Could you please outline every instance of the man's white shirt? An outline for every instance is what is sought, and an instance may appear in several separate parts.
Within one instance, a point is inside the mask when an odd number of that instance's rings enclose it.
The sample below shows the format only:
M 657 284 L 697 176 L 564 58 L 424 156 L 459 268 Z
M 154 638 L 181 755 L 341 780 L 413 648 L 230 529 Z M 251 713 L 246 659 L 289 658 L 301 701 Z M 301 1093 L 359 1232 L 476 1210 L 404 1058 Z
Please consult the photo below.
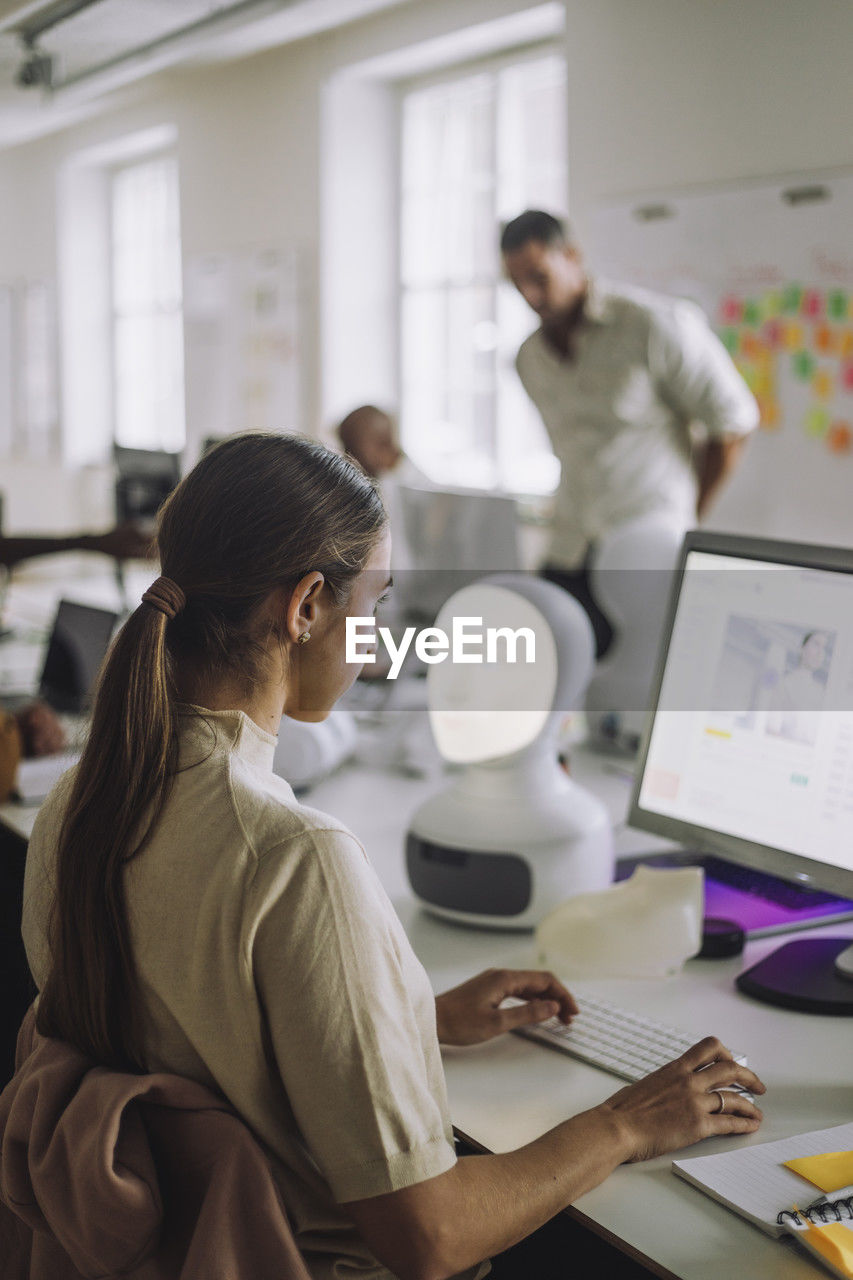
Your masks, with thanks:
M 542 417 L 561 467 L 548 562 L 569 570 L 581 566 L 591 544 L 609 529 L 653 512 L 665 515 L 685 530 L 695 524 L 697 488 L 691 457 L 690 422 L 700 421 L 711 437 L 746 434 L 758 426 L 759 412 L 756 402 L 700 308 L 689 301 L 598 283 L 591 287 L 571 358 L 564 359 L 549 345 L 540 327 L 522 344 L 515 362 L 523 385 Z

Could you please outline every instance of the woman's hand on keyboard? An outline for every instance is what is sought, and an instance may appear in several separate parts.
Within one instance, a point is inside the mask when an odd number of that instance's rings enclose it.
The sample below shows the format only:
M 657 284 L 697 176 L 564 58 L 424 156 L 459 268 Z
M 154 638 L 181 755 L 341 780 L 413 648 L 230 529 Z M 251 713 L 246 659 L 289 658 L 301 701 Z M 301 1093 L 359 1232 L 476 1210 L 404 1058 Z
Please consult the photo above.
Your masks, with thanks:
M 555 1015 L 567 1024 L 578 1011 L 575 1001 L 563 984 L 551 972 L 498 969 L 491 969 L 436 997 L 437 1028 L 439 1042 L 448 1045 L 471 1045 L 480 1043 L 521 1026 L 543 1022 Z M 524 1002 L 502 1009 L 501 1004 L 507 997 L 518 997 Z
M 749 1068 L 737 1064 L 719 1040 L 709 1037 L 693 1046 L 679 1058 L 634 1084 L 620 1090 L 603 1104 L 628 1131 L 631 1161 L 642 1160 L 687 1146 L 708 1136 L 754 1132 L 763 1118 L 760 1109 L 742 1093 L 728 1090 L 740 1088 L 755 1094 L 765 1094 L 765 1086 Z

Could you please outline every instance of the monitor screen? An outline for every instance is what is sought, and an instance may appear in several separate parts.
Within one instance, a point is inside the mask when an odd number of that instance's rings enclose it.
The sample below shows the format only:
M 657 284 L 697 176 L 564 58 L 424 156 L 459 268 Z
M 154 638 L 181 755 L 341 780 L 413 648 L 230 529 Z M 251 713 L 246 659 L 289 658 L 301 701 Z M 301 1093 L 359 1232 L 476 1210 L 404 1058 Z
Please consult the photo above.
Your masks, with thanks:
M 91 694 L 118 618 L 115 612 L 64 600 L 59 604 L 49 641 L 40 683 L 39 694 L 57 710 L 76 713 L 84 709 Z
M 853 552 L 710 534 L 690 534 L 686 540 L 672 598 L 659 667 L 654 706 L 646 730 L 630 813 L 631 824 L 793 879 L 806 878 L 820 888 L 853 895 Z

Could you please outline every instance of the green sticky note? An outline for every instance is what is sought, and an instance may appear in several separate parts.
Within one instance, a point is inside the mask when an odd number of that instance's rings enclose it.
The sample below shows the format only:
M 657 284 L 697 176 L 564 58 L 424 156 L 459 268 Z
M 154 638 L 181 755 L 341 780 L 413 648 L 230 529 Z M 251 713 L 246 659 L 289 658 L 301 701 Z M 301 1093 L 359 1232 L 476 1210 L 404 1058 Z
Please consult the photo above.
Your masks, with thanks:
M 830 318 L 837 320 L 842 320 L 846 319 L 848 312 L 848 295 L 846 291 L 837 289 L 832 291 L 828 294 L 827 303 L 827 313 Z
M 802 287 L 796 284 L 790 284 L 784 287 L 782 294 L 782 309 L 786 312 L 795 312 L 799 310 L 802 297 Z
M 750 326 L 757 326 L 762 320 L 761 309 L 758 302 L 752 298 L 744 303 L 743 318 L 743 323 Z
M 799 350 L 792 355 L 792 368 L 796 377 L 802 380 L 809 380 L 814 372 L 815 364 L 814 357 L 807 351 L 803 350 Z
M 771 319 L 779 315 L 783 305 L 782 300 L 782 295 L 777 291 L 773 291 L 763 296 L 760 303 L 762 313 L 765 319 Z
M 800 773 L 793 773 L 791 776 L 791 781 L 794 785 L 801 786 L 808 786 L 808 776 Z
M 825 435 L 829 425 L 829 415 L 827 411 L 819 406 L 815 406 L 808 411 L 805 420 L 805 428 L 808 435 L 819 437 Z
M 739 335 L 737 330 L 733 328 L 725 328 L 719 331 L 720 338 L 729 353 L 733 354 L 738 350 L 739 342 Z

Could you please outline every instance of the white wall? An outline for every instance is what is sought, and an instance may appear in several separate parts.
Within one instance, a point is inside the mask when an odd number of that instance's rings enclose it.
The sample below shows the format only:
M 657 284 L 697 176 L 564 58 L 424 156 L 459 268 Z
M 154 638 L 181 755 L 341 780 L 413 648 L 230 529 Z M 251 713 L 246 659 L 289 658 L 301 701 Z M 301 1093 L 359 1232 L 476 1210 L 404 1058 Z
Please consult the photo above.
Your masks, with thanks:
M 566 18 L 569 100 L 571 207 L 580 232 L 588 225 L 598 199 L 651 190 L 853 164 L 850 118 L 850 51 L 853 46 L 853 4 L 839 0 L 566 0 Z
M 374 74 L 386 77 L 398 51 L 429 46 L 434 39 L 536 7 L 533 0 L 421 0 L 331 33 L 237 62 L 165 73 L 105 102 L 95 119 L 0 155 L 0 280 L 56 276 L 55 194 L 59 168 L 76 151 L 139 130 L 172 123 L 178 131 L 184 256 L 286 243 L 299 245 L 305 266 L 308 300 L 303 329 L 303 428 L 322 431 L 340 402 L 356 396 L 357 365 L 342 373 L 341 346 L 360 352 L 371 377 L 364 396 L 377 394 L 394 376 L 387 321 L 370 349 L 371 328 L 391 293 L 391 278 L 366 271 L 370 321 L 353 333 L 360 316 L 352 298 L 335 312 L 336 284 L 357 239 L 358 217 L 349 243 L 327 259 L 322 248 L 324 174 L 320 138 L 336 108 L 323 92 L 346 67 L 378 60 Z M 848 60 L 853 41 L 853 6 L 842 0 L 565 0 L 569 74 L 571 207 L 582 235 L 598 200 L 639 191 L 851 163 Z M 45 469 L 43 487 L 32 490 L 29 470 L 5 464 L 0 488 L 14 491 L 6 526 L 54 528 L 100 520 L 108 509 L 105 475 L 69 482 Z M 194 413 L 195 389 L 187 386 L 190 437 L 197 442 L 206 432 Z M 381 93 L 373 96 L 372 127 L 391 130 Z M 377 201 L 388 205 L 388 172 L 375 174 Z M 324 391 L 322 350 L 333 371 Z M 344 170 L 338 170 L 333 178 L 345 200 Z

